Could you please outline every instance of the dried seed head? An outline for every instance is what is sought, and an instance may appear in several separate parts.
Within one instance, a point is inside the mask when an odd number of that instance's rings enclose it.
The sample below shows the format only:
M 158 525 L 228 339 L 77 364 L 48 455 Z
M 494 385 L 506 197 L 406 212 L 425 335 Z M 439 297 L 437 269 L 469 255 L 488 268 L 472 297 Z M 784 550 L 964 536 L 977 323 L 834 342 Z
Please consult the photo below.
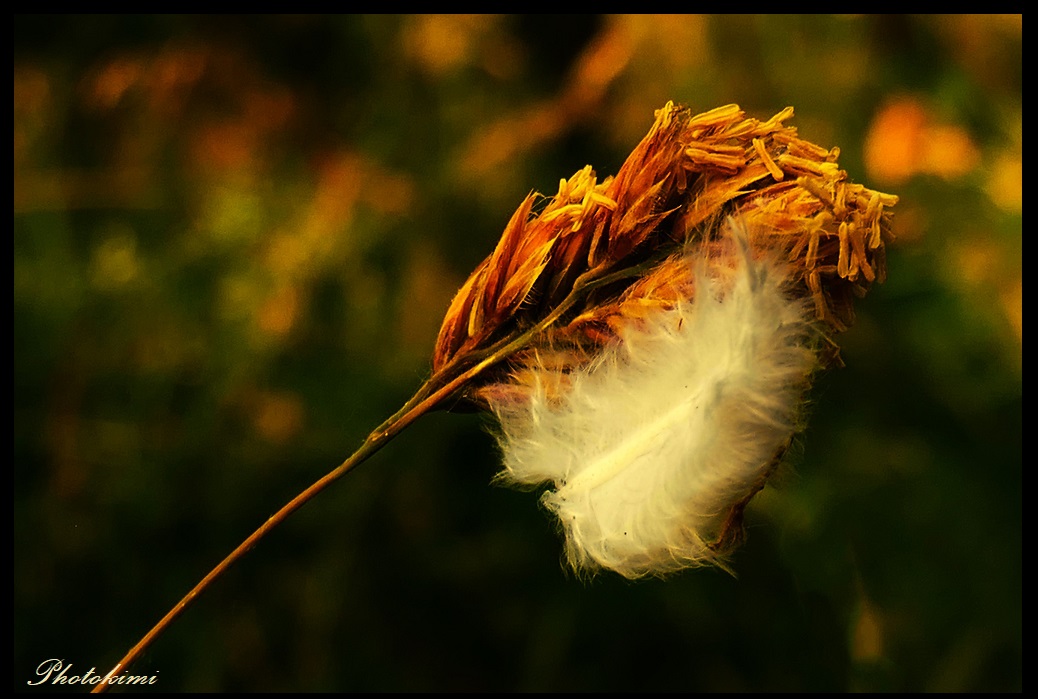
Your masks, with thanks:
M 689 299 L 695 290 L 684 266 L 667 259 L 697 245 L 708 251 L 726 217 L 737 216 L 753 234 L 755 248 L 777 251 L 792 264 L 796 294 L 811 298 L 818 322 L 830 332 L 845 330 L 854 320 L 853 298 L 862 296 L 873 282 L 885 279 L 884 244 L 890 241 L 889 209 L 898 199 L 849 182 L 837 162 L 839 149 L 827 149 L 799 138 L 796 129 L 783 123 L 794 115 L 790 106 L 764 122 L 746 116 L 737 105 L 727 105 L 696 116 L 687 108 L 669 103 L 659 110 L 649 131 L 615 175 L 600 181 L 589 165 L 560 183 L 558 192 L 535 214 L 536 193 L 527 196 L 510 220 L 495 250 L 473 273 L 453 299 L 439 334 L 433 357 L 434 370 L 475 355 L 541 321 L 582 288 L 615 279 L 573 302 L 561 319 L 511 360 L 519 368 L 554 354 L 553 363 L 585 360 L 617 335 L 619 327 L 630 318 Z M 508 392 L 511 380 L 492 370 L 467 386 L 463 397 L 485 406 L 487 393 Z
M 743 509 L 766 482 L 800 425 L 803 397 L 815 369 L 835 358 L 835 345 L 819 341 L 853 322 L 853 299 L 884 278 L 884 244 L 890 240 L 889 209 L 898 199 L 849 182 L 836 162 L 839 152 L 804 141 L 784 122 L 792 116 L 792 107 L 761 123 L 731 104 L 697 116 L 668 102 L 615 177 L 600 181 L 588 166 L 566 181 L 538 213 L 533 213 L 535 194 L 526 198 L 508 224 L 496 250 L 478 267 L 453 300 L 437 342 L 433 366 L 438 372 L 469 371 L 459 396 L 497 414 L 505 466 L 501 480 L 521 484 L 550 483 L 543 500 L 565 529 L 568 562 L 579 571 L 609 568 L 627 577 L 663 574 L 696 564 L 724 564 L 724 554 L 740 541 Z

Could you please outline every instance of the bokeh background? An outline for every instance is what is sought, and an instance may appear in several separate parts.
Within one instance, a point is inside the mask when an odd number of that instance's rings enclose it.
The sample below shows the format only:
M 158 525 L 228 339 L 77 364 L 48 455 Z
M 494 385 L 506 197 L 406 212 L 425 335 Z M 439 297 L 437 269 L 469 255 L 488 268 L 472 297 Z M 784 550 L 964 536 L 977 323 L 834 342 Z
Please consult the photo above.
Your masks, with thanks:
M 535 495 L 489 485 L 500 461 L 484 416 L 440 413 L 423 418 L 377 456 L 290 519 L 192 607 L 135 666 L 165 691 L 346 690 L 1010 691 L 1022 689 L 1021 481 L 1022 459 L 1022 20 L 1020 16 L 16 16 L 14 20 L 14 689 L 25 690 L 39 662 L 56 657 L 103 673 L 216 562 L 291 496 L 337 464 L 422 382 L 441 318 L 457 286 L 492 248 L 515 207 L 531 189 L 549 192 L 585 163 L 613 174 L 667 99 L 704 111 L 733 101 L 761 119 L 794 104 L 802 137 L 842 149 L 841 164 L 854 180 L 898 195 L 887 281 L 859 305 L 859 322 L 840 338 L 846 367 L 824 376 L 813 393 L 813 417 L 789 466 L 751 507 L 748 542 L 732 562 L 739 577 L 708 569 L 633 584 L 608 574 L 583 583 L 562 570 L 560 541 Z

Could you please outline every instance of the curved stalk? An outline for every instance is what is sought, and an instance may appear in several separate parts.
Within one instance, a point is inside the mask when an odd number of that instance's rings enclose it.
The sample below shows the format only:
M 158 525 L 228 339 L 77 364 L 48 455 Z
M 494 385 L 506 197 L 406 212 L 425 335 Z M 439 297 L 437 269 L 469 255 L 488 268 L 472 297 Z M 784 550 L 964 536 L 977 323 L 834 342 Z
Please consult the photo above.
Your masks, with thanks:
M 366 438 L 365 442 L 345 461 L 301 492 L 273 515 L 242 542 L 203 578 L 157 623 L 132 647 L 107 676 L 113 676 L 125 670 L 184 612 L 188 605 L 251 549 L 274 528 L 329 486 L 375 453 L 397 434 L 423 414 L 435 407 L 444 396 L 439 393 L 428 396 L 431 380 L 420 388 L 402 409 Z M 108 682 L 101 682 L 93 688 L 92 693 L 103 693 L 110 686 Z

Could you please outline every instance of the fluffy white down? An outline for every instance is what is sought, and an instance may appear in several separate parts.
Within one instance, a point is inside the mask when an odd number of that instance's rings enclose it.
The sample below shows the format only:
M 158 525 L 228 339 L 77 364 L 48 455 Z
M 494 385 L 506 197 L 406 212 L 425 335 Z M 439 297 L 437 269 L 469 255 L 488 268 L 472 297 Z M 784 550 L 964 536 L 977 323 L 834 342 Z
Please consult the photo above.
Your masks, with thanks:
M 786 268 L 774 259 L 755 259 L 741 235 L 734 237 L 730 259 L 712 261 L 737 270 L 722 283 L 702 262 L 696 269 L 696 299 L 627 330 L 618 343 L 602 352 L 589 367 L 573 377 L 569 392 L 550 401 L 540 386 L 526 403 L 493 405 L 500 420 L 506 482 L 528 485 L 550 482 L 553 486 L 542 499 L 564 526 L 568 561 L 578 570 L 610 569 L 631 578 L 712 562 L 713 556 L 707 545 L 714 540 L 732 506 L 750 495 L 779 450 L 792 435 L 807 381 L 817 362 L 809 342 L 809 312 L 804 304 L 784 294 Z

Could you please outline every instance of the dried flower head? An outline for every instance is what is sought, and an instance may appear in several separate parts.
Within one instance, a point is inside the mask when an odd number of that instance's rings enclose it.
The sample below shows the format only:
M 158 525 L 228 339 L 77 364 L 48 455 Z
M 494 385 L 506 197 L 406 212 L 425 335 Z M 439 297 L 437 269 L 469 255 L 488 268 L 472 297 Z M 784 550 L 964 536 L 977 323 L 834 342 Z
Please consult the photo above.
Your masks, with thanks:
M 889 209 L 898 199 L 849 182 L 837 163 L 838 149 L 825 149 L 798 137 L 789 107 L 765 122 L 748 117 L 734 104 L 697 115 L 669 102 L 615 177 L 600 180 L 589 166 L 560 182 L 559 191 L 535 211 L 536 193 L 527 197 L 510 220 L 496 249 L 472 274 L 452 302 L 440 332 L 433 359 L 435 371 L 482 361 L 488 365 L 460 389 L 461 398 L 494 411 L 500 420 L 506 482 L 553 485 L 543 501 L 558 516 L 566 532 L 568 559 L 577 569 L 609 568 L 629 577 L 663 573 L 691 565 L 718 562 L 741 537 L 741 512 L 780 460 L 801 419 L 800 406 L 813 371 L 837 357 L 831 335 L 853 323 L 853 299 L 885 276 L 884 244 L 889 241 Z
M 790 107 L 762 123 L 731 105 L 698 115 L 668 102 L 616 176 L 600 181 L 589 166 L 576 173 L 535 211 L 540 196 L 530 194 L 511 218 L 497 247 L 461 287 L 447 312 L 433 355 L 434 374 L 344 462 L 298 494 L 234 549 L 130 649 L 110 674 L 126 670 L 198 595 L 278 524 L 370 456 L 426 412 L 460 398 L 498 415 L 505 467 L 500 479 L 517 484 L 551 484 L 543 499 L 565 530 L 568 560 L 579 572 L 606 568 L 631 578 L 709 563 L 724 565 L 724 554 L 741 540 L 743 509 L 765 483 L 800 424 L 802 397 L 815 370 L 837 356 L 829 336 L 853 322 L 852 300 L 884 277 L 884 245 L 890 239 L 888 210 L 898 199 L 851 183 L 836 162 L 838 153 L 802 140 L 784 122 L 793 115 Z

